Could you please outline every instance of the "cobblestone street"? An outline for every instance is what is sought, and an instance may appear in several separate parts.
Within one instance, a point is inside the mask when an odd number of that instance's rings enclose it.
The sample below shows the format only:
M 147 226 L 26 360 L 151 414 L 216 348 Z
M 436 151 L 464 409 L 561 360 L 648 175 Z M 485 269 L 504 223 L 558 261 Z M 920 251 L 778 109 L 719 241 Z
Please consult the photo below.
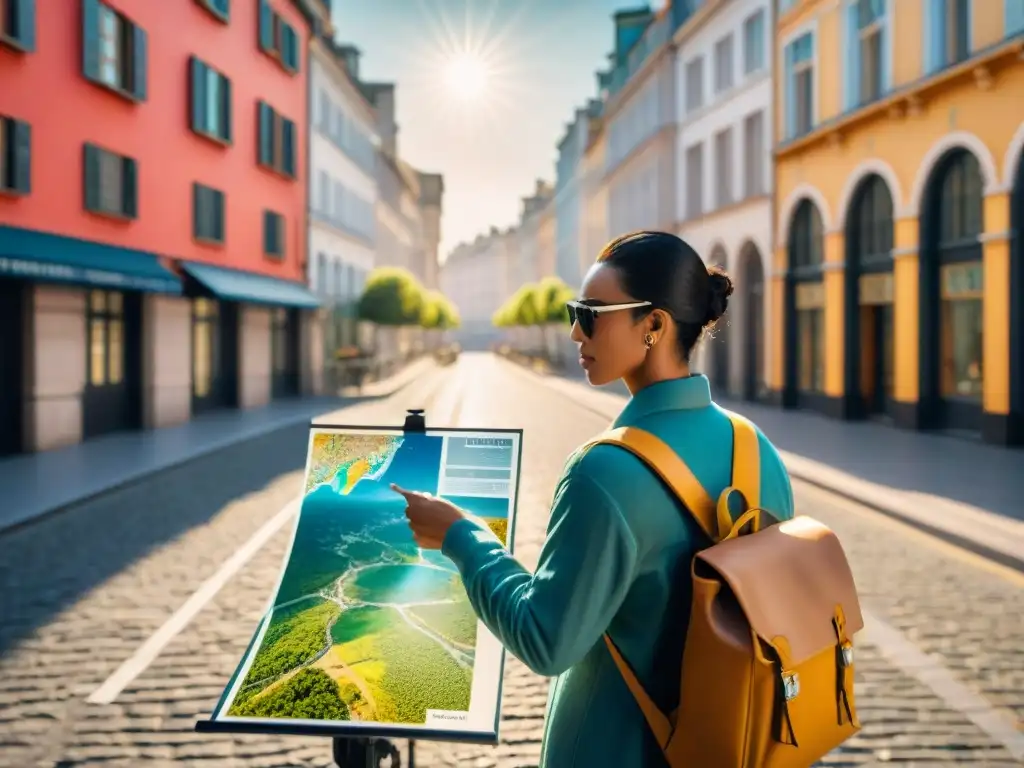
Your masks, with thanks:
M 93 705 L 85 699 L 168 619 L 239 546 L 297 495 L 307 429 L 295 426 L 109 494 L 0 537 L 0 766 L 15 768 L 96 765 L 116 766 L 165 765 L 270 768 L 329 765 L 329 745 L 322 739 L 195 734 L 192 726 L 213 707 L 265 608 L 288 543 L 289 525 L 277 533 L 110 705 Z M 973 764 L 981 766 L 1021 765 L 1005 744 L 1019 744 L 1024 710 L 1024 579 L 826 492 L 796 483 L 798 509 L 822 520 L 839 533 L 852 563 L 870 624 L 858 646 L 858 702 L 865 731 L 826 759 L 828 766 Z M 332 418 L 341 423 L 395 423 L 407 407 L 428 406 L 440 399 L 444 390 L 462 392 L 456 412 L 459 426 L 524 428 L 524 460 L 515 550 L 526 565 L 533 567 L 544 535 L 548 504 L 566 455 L 611 419 L 509 364 L 487 356 L 465 355 L 454 368 L 433 371 L 393 398 L 352 406 Z M 417 743 L 415 764 L 421 768 L 524 768 L 537 764 L 548 684 L 511 657 L 506 662 L 501 743 L 498 747 Z

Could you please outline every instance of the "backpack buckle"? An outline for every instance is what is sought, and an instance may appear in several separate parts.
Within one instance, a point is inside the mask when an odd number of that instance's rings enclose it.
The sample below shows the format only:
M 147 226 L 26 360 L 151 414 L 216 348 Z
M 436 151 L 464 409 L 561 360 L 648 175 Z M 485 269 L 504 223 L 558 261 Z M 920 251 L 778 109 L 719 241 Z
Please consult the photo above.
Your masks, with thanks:
M 852 643 L 846 642 L 841 645 L 841 665 L 844 669 L 852 666 L 854 661 L 854 651 Z
M 790 701 L 794 699 L 799 695 L 800 689 L 800 682 L 798 673 L 795 672 L 791 673 L 783 673 L 782 678 L 785 701 Z

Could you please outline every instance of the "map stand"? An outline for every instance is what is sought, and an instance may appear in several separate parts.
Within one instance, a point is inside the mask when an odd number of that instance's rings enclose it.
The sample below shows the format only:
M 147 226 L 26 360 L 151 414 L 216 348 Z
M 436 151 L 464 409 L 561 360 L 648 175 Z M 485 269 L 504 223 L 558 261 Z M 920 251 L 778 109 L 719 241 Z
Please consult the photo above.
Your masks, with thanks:
M 401 754 L 398 748 L 388 739 L 374 737 L 364 738 L 354 738 L 334 737 L 333 742 L 333 760 L 338 768 L 381 768 L 381 761 L 390 756 L 390 768 L 401 768 Z M 408 409 L 403 428 L 403 432 L 426 432 L 425 409 Z M 407 768 L 415 768 L 414 741 L 410 739 L 408 754 L 409 762 Z

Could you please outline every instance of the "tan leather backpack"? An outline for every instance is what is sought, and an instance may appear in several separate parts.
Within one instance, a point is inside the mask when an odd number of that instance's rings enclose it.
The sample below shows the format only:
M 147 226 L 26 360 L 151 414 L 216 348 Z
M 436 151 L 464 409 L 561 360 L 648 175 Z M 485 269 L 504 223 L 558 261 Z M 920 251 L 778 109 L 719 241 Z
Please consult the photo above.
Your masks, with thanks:
M 750 421 L 730 413 L 734 435 L 732 482 L 715 503 L 682 460 L 663 441 L 648 432 L 630 427 L 609 430 L 586 445 L 615 444 L 637 455 L 672 489 L 713 543 L 692 561 L 693 595 L 690 619 L 683 657 L 679 707 L 664 714 L 652 700 L 610 636 L 603 639 L 672 768 L 806 768 L 860 730 L 854 700 L 853 635 L 864 626 L 852 573 L 836 535 L 823 524 L 805 515 L 779 523 L 760 507 L 759 437 Z M 734 522 L 730 501 L 744 510 Z

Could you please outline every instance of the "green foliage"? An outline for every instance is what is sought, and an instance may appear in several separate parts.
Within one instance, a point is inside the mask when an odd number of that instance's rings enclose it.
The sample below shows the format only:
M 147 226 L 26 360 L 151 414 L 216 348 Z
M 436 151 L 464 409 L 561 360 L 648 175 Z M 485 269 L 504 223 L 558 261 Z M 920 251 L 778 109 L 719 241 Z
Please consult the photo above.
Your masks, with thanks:
M 419 324 L 424 297 L 424 291 L 414 276 L 405 269 L 393 267 L 383 267 L 374 270 L 370 275 L 363 293 L 358 302 L 358 317 L 362 320 L 385 326 L 406 326 Z
M 387 609 L 374 606 L 362 606 L 345 610 L 332 627 L 332 642 L 337 645 L 341 645 L 353 641 L 387 628 L 387 620 L 391 614 Z
M 569 322 L 565 302 L 573 297 L 574 291 L 557 277 L 548 277 L 535 284 L 531 283 L 521 286 L 492 317 L 492 323 L 497 327 L 533 326 L 559 322 Z
M 427 291 L 424 295 L 420 310 L 419 325 L 425 329 L 433 329 L 437 328 L 441 317 L 441 308 L 445 300 L 443 296 L 437 292 L 433 291 Z
M 446 297 L 442 297 L 438 307 L 439 311 L 438 320 L 435 327 L 441 330 L 446 330 L 456 328 L 460 325 L 460 317 L 457 309 Z
M 398 722 L 424 723 L 427 709 L 467 711 L 469 707 L 472 671 L 460 666 L 451 655 L 432 640 L 396 615 L 390 629 L 375 638 L 376 656 L 387 660 L 385 673 L 379 685 L 395 704 Z
M 321 669 L 308 668 L 300 671 L 292 677 L 263 695 L 247 697 L 241 704 L 236 701 L 230 714 L 237 716 L 323 720 L 350 720 L 349 708 L 340 697 L 338 685 Z
M 332 602 L 318 600 L 311 608 L 306 601 L 290 608 L 294 609 L 275 613 L 245 680 L 246 685 L 278 676 L 294 669 L 317 655 L 327 644 L 326 630 L 340 609 Z

